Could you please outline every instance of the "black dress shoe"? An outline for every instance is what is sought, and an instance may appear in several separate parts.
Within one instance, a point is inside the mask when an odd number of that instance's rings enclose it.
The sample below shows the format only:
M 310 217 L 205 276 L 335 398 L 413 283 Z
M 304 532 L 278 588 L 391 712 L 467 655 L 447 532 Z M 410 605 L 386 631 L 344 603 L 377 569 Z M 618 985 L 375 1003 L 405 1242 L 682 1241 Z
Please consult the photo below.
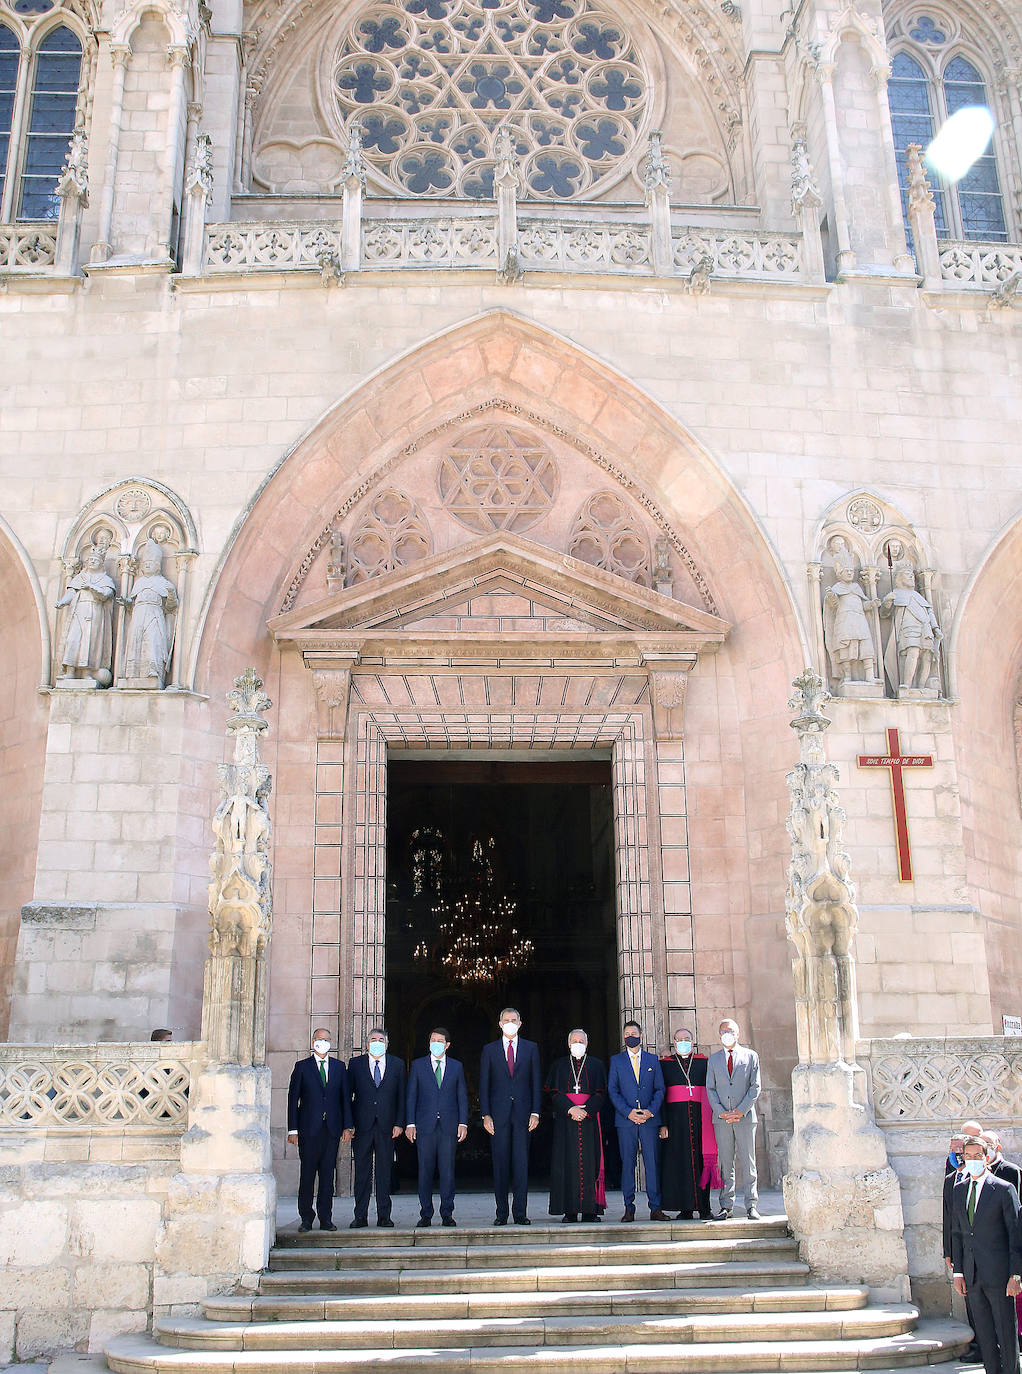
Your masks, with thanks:
M 416 1229 L 423 1229 L 431 1227 L 431 1219 L 421 1218 L 416 1224 Z
M 620 1221 L 626 1223 L 634 1222 L 635 1218 L 635 1214 L 634 1207 L 626 1207 Z
M 320 1226 L 321 1231 L 332 1232 L 336 1232 L 338 1228 L 336 1225 L 331 1222 L 322 1223 L 321 1221 Z
M 367 1219 L 355 1217 L 349 1224 L 349 1229 L 358 1229 L 367 1227 L 368 1224 Z
M 578 1220 L 578 1214 L 565 1214 L 561 1219 L 563 1223 L 576 1223 Z
M 311 1232 L 312 1228 L 311 1224 L 307 1224 L 303 1221 L 298 1228 L 298 1232 L 302 1234 L 306 1233 Z
M 590 1214 L 582 1213 L 581 1219 L 583 1223 L 594 1223 L 600 1221 L 600 1217 L 596 1214 Z
M 658 1209 L 650 1212 L 650 1221 L 667 1221 L 671 1219 L 667 1215 L 662 1209 Z
M 526 1226 L 531 1225 L 531 1220 L 526 1217 L 517 1218 L 517 1216 L 514 1220 L 514 1224 L 521 1226 Z
M 387 1228 L 393 1228 L 394 1224 L 393 1220 L 388 1218 L 389 1219 L 378 1220 L 377 1225 L 378 1227 Z
M 456 1227 L 457 1223 L 453 1217 L 444 1217 L 441 1224 L 445 1227 Z
M 508 1224 L 508 1218 L 504 1217 L 496 1216 L 494 1220 L 494 1226 L 504 1226 Z

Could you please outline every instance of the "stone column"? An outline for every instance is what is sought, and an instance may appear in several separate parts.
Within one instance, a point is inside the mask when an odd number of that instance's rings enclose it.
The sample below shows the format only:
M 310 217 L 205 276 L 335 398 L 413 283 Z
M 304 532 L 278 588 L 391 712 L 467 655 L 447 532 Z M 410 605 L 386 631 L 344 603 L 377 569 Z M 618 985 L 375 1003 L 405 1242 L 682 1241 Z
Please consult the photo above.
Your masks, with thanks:
M 78 272 L 78 258 L 83 211 L 88 205 L 87 144 L 84 127 L 79 125 L 72 134 L 67 157 L 55 189 L 60 201 L 55 269 L 59 275 L 70 276 Z
M 167 52 L 167 61 L 170 68 L 170 92 L 163 182 L 157 219 L 154 228 L 154 247 L 156 255 L 166 259 L 172 257 L 175 246 L 173 242 L 173 219 L 178 179 L 179 152 L 184 133 L 186 102 L 186 71 L 189 61 L 189 49 L 180 45 L 172 45 Z
M 234 740 L 233 760 L 219 767 L 222 800 L 213 817 L 215 844 L 210 863 L 210 951 L 205 968 L 202 1022 L 205 1062 L 192 1079 L 189 1094 L 189 1128 L 182 1138 L 181 1171 L 171 1181 L 155 1255 L 153 1298 L 155 1308 L 196 1301 L 211 1293 L 254 1287 L 267 1258 L 275 1223 L 276 1195 L 269 1130 L 271 1075 L 265 1064 L 266 974 L 272 915 L 267 800 L 271 785 L 270 771 L 259 759 L 259 738 L 268 726 L 262 714 L 271 704 L 259 676 L 249 667 L 226 696 L 234 715 L 227 720 L 227 734 Z
M 113 68 L 113 78 L 108 138 L 97 240 L 92 247 L 91 262 L 100 263 L 107 261 L 112 254 L 111 234 L 119 152 L 124 110 L 124 93 L 127 67 L 131 54 L 130 46 L 124 45 L 111 45 L 110 51 Z
M 522 276 L 518 255 L 517 197 L 521 184 L 518 160 L 515 145 L 515 132 L 509 124 L 501 124 L 496 131 L 494 188 L 497 202 L 497 237 L 498 279 L 511 285 Z
M 817 60 L 814 64 L 821 91 L 834 212 L 834 228 L 836 243 L 836 266 L 839 274 L 856 266 L 856 256 L 851 244 L 848 207 L 846 199 L 843 160 L 838 129 L 837 114 L 834 87 L 834 61 Z
M 650 211 L 653 265 L 657 275 L 670 275 L 673 271 L 673 249 L 671 233 L 670 193 L 671 179 L 670 167 L 662 149 L 662 135 L 659 131 L 650 134 L 649 148 L 643 171 L 646 204 Z
M 361 268 L 362 221 L 362 202 L 366 184 L 366 170 L 362 140 L 362 126 L 356 121 L 350 126 L 347 155 L 342 171 L 342 184 L 343 192 L 339 263 L 340 272 L 357 271 Z
M 918 144 L 909 144 L 907 150 L 909 180 L 908 191 L 908 215 L 912 231 L 917 269 L 922 277 L 924 287 L 929 290 L 941 290 L 942 286 L 939 251 L 935 225 L 935 206 L 933 194 L 927 178 L 922 156 L 922 147 Z
M 839 770 L 825 758 L 824 736 L 831 723 L 822 710 L 830 699 L 818 674 L 808 667 L 794 683 L 792 726 L 799 738 L 800 761 L 787 776 L 791 802 L 787 825 L 792 851 L 786 898 L 786 930 L 792 945 L 799 1063 L 793 1073 L 793 1128 L 783 1186 L 787 1214 L 803 1260 L 811 1266 L 815 1278 L 868 1285 L 877 1299 L 903 1301 L 908 1297 L 908 1267 L 900 1186 L 888 1159 L 885 1135 L 876 1126 L 868 1101 L 864 1072 L 855 1061 L 857 1014 L 853 945 L 858 917 L 848 855 L 843 850 L 842 829 L 845 817 L 835 790 Z
M 184 222 L 180 258 L 180 269 L 183 275 L 198 276 L 203 271 L 206 210 L 213 188 L 212 141 L 208 134 L 198 134 L 192 149 L 184 187 Z

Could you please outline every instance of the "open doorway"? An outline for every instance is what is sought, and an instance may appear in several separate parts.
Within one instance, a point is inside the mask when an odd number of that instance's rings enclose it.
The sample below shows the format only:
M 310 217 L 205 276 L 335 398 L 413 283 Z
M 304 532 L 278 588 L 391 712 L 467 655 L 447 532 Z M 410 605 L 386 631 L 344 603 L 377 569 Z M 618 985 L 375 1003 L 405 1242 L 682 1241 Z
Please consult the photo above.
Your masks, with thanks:
M 521 1010 L 524 1036 L 538 1042 L 543 1069 L 566 1051 L 567 1031 L 579 1025 L 589 1031 L 592 1053 L 605 1060 L 620 1047 L 611 766 L 607 758 L 543 761 L 403 760 L 393 752 L 388 761 L 386 1008 L 392 1051 L 409 1060 L 425 1053 L 430 1029 L 441 1024 L 451 1032 L 451 1055 L 464 1063 L 470 1096 L 470 1136 L 458 1154 L 458 1188 L 487 1187 L 491 1182 L 490 1152 L 478 1109 L 478 1066 L 482 1045 L 496 1037 L 499 1012 L 507 1004 Z M 548 1173 L 550 1124 L 545 1114 L 533 1145 L 531 1176 L 540 1185 Z M 414 1179 L 414 1151 L 406 1144 L 398 1149 L 400 1176 Z

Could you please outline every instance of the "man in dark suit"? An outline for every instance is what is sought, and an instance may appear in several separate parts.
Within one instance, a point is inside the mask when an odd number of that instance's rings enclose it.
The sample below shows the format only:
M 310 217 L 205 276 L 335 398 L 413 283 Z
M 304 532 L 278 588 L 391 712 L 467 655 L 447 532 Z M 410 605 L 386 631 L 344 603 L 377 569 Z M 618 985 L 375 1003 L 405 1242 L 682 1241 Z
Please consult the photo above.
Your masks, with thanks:
M 417 1228 L 430 1227 L 433 1214 L 433 1183 L 435 1174 L 439 1171 L 440 1211 L 443 1226 L 454 1227 L 455 1169 L 456 1144 L 464 1141 L 467 1134 L 468 1101 L 466 1083 L 462 1063 L 448 1057 L 449 1039 L 446 1029 L 439 1027 L 430 1032 L 428 1056 L 413 1061 L 408 1078 L 406 1109 L 408 1139 L 417 1145 L 420 1212 Z
M 375 1169 L 377 1227 L 393 1227 L 391 1191 L 395 1141 L 403 1132 L 405 1121 L 406 1073 L 402 1060 L 387 1053 L 388 1035 L 381 1027 L 373 1027 L 367 1038 L 368 1053 L 351 1058 L 347 1067 L 352 1111 L 352 1128 L 344 1132 L 344 1139 L 353 1141 L 354 1181 L 354 1217 L 349 1229 L 367 1227 L 370 1196 Z
M 987 1167 L 987 1145 L 980 1136 L 967 1136 L 964 1145 L 965 1177 L 954 1186 L 952 1209 L 952 1244 L 955 1290 L 962 1296 L 969 1295 L 973 1322 L 986 1374 L 1020 1374 L 1014 1298 L 1022 1291 L 1022 1230 L 1019 1199 L 1012 1185 L 994 1176 Z
M 335 1168 L 341 1134 L 351 1125 L 347 1074 L 342 1061 L 328 1057 L 331 1046 L 329 1031 L 319 1027 L 313 1032 L 312 1055 L 296 1062 L 291 1077 L 288 1094 L 288 1141 L 298 1146 L 300 1165 L 298 1208 L 301 1221 L 299 1231 L 310 1232 L 316 1214 L 322 1230 L 336 1231 L 332 1216 Z M 314 1215 L 313 1198 L 318 1175 L 318 1191 Z
M 945 1159 L 945 1173 L 942 1198 L 942 1231 L 943 1253 L 949 1277 L 953 1277 L 952 1236 L 952 1207 L 954 1186 L 965 1176 L 963 1151 L 966 1136 L 960 1131 L 950 1137 L 948 1154 Z M 966 1363 L 979 1363 L 981 1359 L 978 1345 L 974 1335 L 963 1357 Z M 976 1331 L 971 1314 L 970 1299 L 965 1297 L 966 1323 Z
M 1022 1170 L 1017 1164 L 1004 1158 L 1000 1137 L 996 1131 L 983 1131 L 983 1137 L 988 1146 L 988 1166 L 992 1174 L 1013 1186 L 1022 1200 Z
M 479 1090 L 484 1129 L 491 1137 L 496 1212 L 494 1225 L 506 1225 L 509 1214 L 509 1190 L 511 1194 L 511 1214 L 516 1224 L 528 1226 L 528 1165 L 530 1134 L 538 1127 L 541 1096 L 541 1078 L 538 1045 L 520 1037 L 521 1016 L 514 1008 L 505 1008 L 500 1014 L 501 1040 L 485 1045 L 481 1056 Z
M 611 1058 L 607 1090 L 615 1109 L 615 1119 L 622 1160 L 623 1222 L 635 1222 L 635 1182 L 637 1157 L 641 1148 L 645 1172 L 646 1188 L 651 1220 L 669 1220 L 661 1207 L 658 1165 L 658 1139 L 661 1122 L 660 1111 L 666 1092 L 663 1074 L 658 1057 L 641 1049 L 641 1028 L 636 1021 L 627 1021 L 623 1027 L 624 1051 Z

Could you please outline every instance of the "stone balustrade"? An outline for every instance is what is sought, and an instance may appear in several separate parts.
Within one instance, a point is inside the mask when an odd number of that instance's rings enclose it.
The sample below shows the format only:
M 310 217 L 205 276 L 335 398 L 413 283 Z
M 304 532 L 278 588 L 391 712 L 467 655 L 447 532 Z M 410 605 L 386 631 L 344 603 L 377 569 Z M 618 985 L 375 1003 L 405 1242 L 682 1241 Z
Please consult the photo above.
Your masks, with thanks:
M 893 1126 L 959 1125 L 971 1116 L 986 1124 L 1014 1123 L 1022 1117 L 1022 1039 L 994 1036 L 874 1040 L 863 1043 L 859 1058 L 869 1068 L 874 1109 L 878 1125 L 887 1128 Z
M 946 283 L 961 287 L 972 287 L 990 290 L 1000 286 L 1015 274 L 1022 273 L 1022 246 L 997 243 L 940 241 L 939 256 L 941 278 Z
M 58 227 L 56 221 L 28 222 L 9 225 L 0 225 L 0 273 L 32 273 L 52 268 L 56 258 Z
M 199 1045 L 172 1042 L 160 1044 L 109 1044 L 62 1046 L 0 1045 L 0 1134 L 39 1129 L 47 1131 L 90 1132 L 106 1127 L 121 1132 L 141 1127 L 147 1133 L 182 1133 L 187 1126 L 189 1088 Z

